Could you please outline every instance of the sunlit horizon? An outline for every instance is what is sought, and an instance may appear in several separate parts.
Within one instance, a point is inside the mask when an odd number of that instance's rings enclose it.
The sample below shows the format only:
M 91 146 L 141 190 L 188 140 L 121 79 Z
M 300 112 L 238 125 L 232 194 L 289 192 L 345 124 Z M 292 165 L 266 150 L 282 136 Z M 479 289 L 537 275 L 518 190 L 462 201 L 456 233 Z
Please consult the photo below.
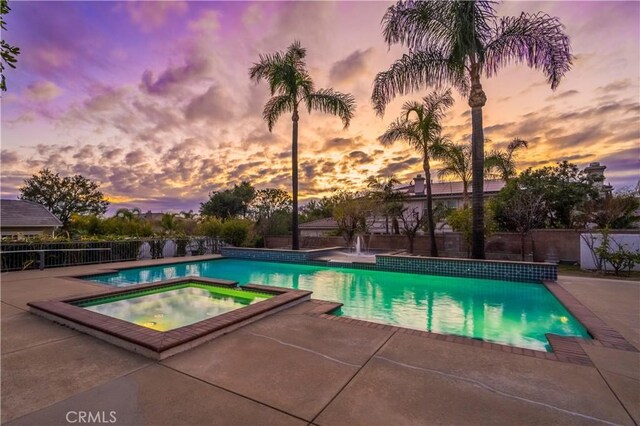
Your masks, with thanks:
M 270 134 L 261 114 L 269 88 L 250 82 L 247 70 L 260 55 L 285 49 L 295 39 L 307 48 L 307 65 L 318 88 L 332 88 L 355 95 L 358 105 L 351 127 L 344 129 L 339 118 L 318 113 L 300 115 L 300 199 L 305 200 L 329 195 L 334 187 L 360 189 L 368 175 L 395 176 L 405 183 L 422 171 L 421 159 L 404 143 L 384 148 L 376 139 L 399 112 L 404 101 L 424 97 L 429 89 L 392 101 L 383 118 L 376 116 L 369 101 L 373 77 L 402 55 L 403 48 L 385 46 L 379 22 L 390 2 L 12 2 L 3 38 L 21 48 L 17 69 L 6 72 L 8 91 L 2 95 L 2 198 L 15 198 L 24 179 L 46 167 L 62 175 L 81 174 L 98 182 L 113 207 L 138 207 L 144 211 L 197 210 L 209 193 L 248 181 L 258 188 L 274 187 L 291 190 L 291 120 L 283 115 Z M 529 148 L 518 156 L 518 169 L 547 166 L 566 159 L 582 168 L 594 161 L 607 166 L 606 178 L 616 189 L 635 187 L 640 177 L 640 2 L 506 2 L 496 6 L 499 16 L 542 11 L 561 19 L 571 40 L 575 63 L 556 91 L 552 91 L 541 72 L 514 64 L 483 84 L 489 100 L 483 112 L 487 150 L 503 146 L 516 136 L 529 141 Z M 468 102 L 455 93 L 456 102 L 444 121 L 444 132 L 452 141 L 469 143 L 471 130 Z

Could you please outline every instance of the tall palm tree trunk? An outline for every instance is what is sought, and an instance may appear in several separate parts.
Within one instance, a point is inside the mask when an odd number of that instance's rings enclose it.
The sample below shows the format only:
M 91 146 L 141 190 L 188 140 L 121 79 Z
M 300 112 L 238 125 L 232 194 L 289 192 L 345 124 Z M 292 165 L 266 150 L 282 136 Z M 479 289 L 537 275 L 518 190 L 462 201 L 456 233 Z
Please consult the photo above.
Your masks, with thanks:
M 437 245 L 435 238 L 435 226 L 434 222 L 433 213 L 432 192 L 431 183 L 430 166 L 428 157 L 425 152 L 423 163 L 423 168 L 425 173 L 427 202 L 427 219 L 429 231 L 430 243 L 430 255 L 433 257 L 438 257 Z
M 472 130 L 472 245 L 472 257 L 475 259 L 485 259 L 484 217 L 484 141 L 482 117 L 482 108 L 486 102 L 486 96 L 482 88 L 480 81 L 480 66 L 475 62 L 471 67 L 471 82 L 472 84 L 469 99 L 469 105 L 471 108 Z
M 462 182 L 463 190 L 463 197 L 462 204 L 463 208 L 467 208 L 468 206 L 468 182 L 466 182 L 463 178 Z
M 299 117 L 297 107 L 294 107 L 292 118 L 292 194 L 292 250 L 299 250 L 299 235 L 298 212 L 298 125 Z

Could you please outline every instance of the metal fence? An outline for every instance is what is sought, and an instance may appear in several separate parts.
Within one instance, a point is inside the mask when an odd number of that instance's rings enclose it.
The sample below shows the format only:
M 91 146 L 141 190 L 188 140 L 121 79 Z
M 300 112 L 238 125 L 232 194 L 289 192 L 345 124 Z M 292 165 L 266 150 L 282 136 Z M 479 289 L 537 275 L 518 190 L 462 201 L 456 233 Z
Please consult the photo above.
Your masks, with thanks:
M 102 263 L 171 257 L 194 256 L 209 254 L 218 254 L 224 243 L 221 239 L 209 237 L 187 237 L 185 238 L 154 238 L 101 241 L 43 242 L 1 242 L 0 247 L 0 265 L 3 272 L 10 271 Z

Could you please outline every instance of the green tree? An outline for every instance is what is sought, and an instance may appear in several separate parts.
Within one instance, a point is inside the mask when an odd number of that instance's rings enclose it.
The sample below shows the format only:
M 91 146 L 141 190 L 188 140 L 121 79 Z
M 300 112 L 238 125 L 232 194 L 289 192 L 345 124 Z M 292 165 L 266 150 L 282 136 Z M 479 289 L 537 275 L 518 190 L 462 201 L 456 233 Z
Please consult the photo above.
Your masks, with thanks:
M 259 189 L 250 207 L 253 218 L 256 222 L 257 230 L 260 236 L 270 235 L 285 234 L 288 232 L 288 225 L 282 220 L 290 216 L 292 205 L 292 200 L 290 194 L 283 190 L 275 188 Z
M 104 235 L 112 235 L 132 237 L 148 237 L 153 235 L 153 225 L 141 215 L 140 209 L 136 208 L 129 209 L 125 208 L 122 208 L 117 210 L 114 216 L 103 220 L 102 222 L 101 229 Z
M 326 196 L 318 200 L 311 200 L 306 204 L 300 208 L 300 222 L 304 223 L 320 219 L 332 217 L 332 207 L 331 200 Z
M 9 44 L 3 39 L 0 42 L 0 53 L 1 57 L 0 64 L 0 91 L 6 91 L 7 89 L 4 68 L 5 70 L 5 64 L 11 68 L 16 69 L 17 57 L 20 53 L 20 48 Z M 11 10 L 7 0 L 0 0 L 0 28 L 2 32 L 7 31 L 4 15 L 8 14 Z
M 249 182 L 244 181 L 239 185 L 235 184 L 233 189 L 225 189 L 225 190 L 211 193 L 208 201 L 201 203 L 200 214 L 204 216 L 215 216 L 224 219 L 226 219 L 238 216 L 246 217 L 249 210 L 249 207 L 255 196 L 255 190 Z
M 336 221 L 338 226 L 338 232 L 342 235 L 345 240 L 346 244 L 350 247 L 356 235 L 367 232 L 370 221 L 374 219 L 373 211 L 374 207 L 372 199 L 366 193 L 347 191 L 337 191 L 331 198 L 333 217 Z
M 355 110 L 355 98 L 349 94 L 345 94 L 329 89 L 315 89 L 312 79 L 307 70 L 305 61 L 306 51 L 297 40 L 285 52 L 277 52 L 271 55 L 260 55 L 259 62 L 254 64 L 250 69 L 250 78 L 256 82 L 264 80 L 268 82 L 272 96 L 264 107 L 263 116 L 268 125 L 269 131 L 272 131 L 273 127 L 280 116 L 285 113 L 291 113 L 292 123 L 292 191 L 293 195 L 292 206 L 292 249 L 299 250 L 298 203 L 298 134 L 299 108 L 304 107 L 310 112 L 315 110 L 335 115 L 341 118 L 345 128 L 349 126 Z
M 227 243 L 237 247 L 242 246 L 248 243 L 248 238 L 252 229 L 252 222 L 246 219 L 234 218 L 226 221 L 221 224 L 220 235 Z
M 606 194 L 600 199 L 590 200 L 586 202 L 584 210 L 585 216 L 585 223 L 595 223 L 599 228 L 620 229 L 626 229 L 635 227 L 640 221 L 640 217 L 637 210 L 640 209 L 640 198 L 638 193 L 634 191 L 623 190 L 613 194 Z
M 536 170 L 528 169 L 524 171 L 516 178 L 511 180 L 500 192 L 495 200 L 496 220 L 504 229 L 509 229 L 505 215 L 504 210 L 517 203 L 521 192 L 529 192 L 530 196 L 540 200 L 540 216 L 543 220 L 543 226 L 551 228 L 575 228 L 584 226 L 583 216 L 588 202 L 602 199 L 595 180 L 583 172 L 576 165 L 563 161 L 552 167 L 547 166 Z
M 430 237 L 430 255 L 434 257 L 438 256 L 435 234 L 435 225 L 433 217 L 433 204 L 431 183 L 430 159 L 433 155 L 433 146 L 442 143 L 441 133 L 442 129 L 441 123 L 446 111 L 454 102 L 449 89 L 441 93 L 433 92 L 423 98 L 422 103 L 407 101 L 403 106 L 401 116 L 392 123 L 384 133 L 378 139 L 382 144 L 387 146 L 401 140 L 408 142 L 421 156 L 425 178 L 427 209 L 427 221 Z
M 472 132 L 472 160 L 473 258 L 484 259 L 484 143 L 482 111 L 487 99 L 481 81 L 483 77 L 487 78 L 497 74 L 499 70 L 512 63 L 523 63 L 533 68 L 542 70 L 551 88 L 555 90 L 564 74 L 569 71 L 572 61 L 569 40 L 559 19 L 543 13 L 531 14 L 523 13 L 515 17 L 496 17 L 494 3 L 480 0 L 472 1 L 463 0 L 451 1 L 426 0 L 422 1 L 400 1 L 388 9 L 382 20 L 384 39 L 390 45 L 398 43 L 407 47 L 410 51 L 395 62 L 387 71 L 379 73 L 375 78 L 372 99 L 376 111 L 382 116 L 386 106 L 394 97 L 412 92 L 426 86 L 440 87 L 446 85 L 451 85 L 467 98 L 471 110 Z
M 175 234 L 181 230 L 181 223 L 177 219 L 176 214 L 170 213 L 166 213 L 162 215 L 160 221 L 160 225 L 163 230 L 167 233 L 171 234 Z
M 454 209 L 449 212 L 446 218 L 446 222 L 450 225 L 453 230 L 462 234 L 467 246 L 467 257 L 470 257 L 474 235 L 473 234 L 473 224 L 472 209 L 466 207 L 459 209 Z M 483 223 L 484 223 L 483 236 L 486 237 L 490 236 L 496 229 L 496 224 L 493 218 L 494 218 L 493 210 L 490 204 L 487 209 L 484 210 L 485 217 Z
M 61 177 L 58 173 L 54 173 L 45 168 L 35 175 L 25 180 L 24 185 L 19 188 L 20 194 L 19 198 L 41 204 L 60 220 L 66 229 L 69 224 L 72 214 L 91 214 L 100 215 L 105 213 L 109 204 L 100 190 L 98 184 L 80 175 Z
M 222 221 L 217 217 L 211 216 L 203 218 L 198 224 L 197 231 L 197 235 L 202 235 L 213 238 L 221 237 L 222 225 Z
M 528 148 L 528 142 L 519 138 L 514 138 L 507 146 L 505 150 L 493 150 L 487 155 L 485 155 L 485 168 L 487 173 L 498 176 L 501 180 L 508 181 L 516 176 L 516 155 L 519 150 L 523 148 Z

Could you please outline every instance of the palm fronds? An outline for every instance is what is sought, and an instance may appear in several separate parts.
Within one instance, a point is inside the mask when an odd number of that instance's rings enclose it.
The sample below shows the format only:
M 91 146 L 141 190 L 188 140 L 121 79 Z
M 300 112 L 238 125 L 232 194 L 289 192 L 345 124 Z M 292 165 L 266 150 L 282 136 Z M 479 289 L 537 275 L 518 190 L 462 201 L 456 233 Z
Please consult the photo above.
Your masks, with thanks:
M 495 27 L 493 37 L 486 47 L 486 59 L 485 70 L 488 76 L 496 74 L 498 70 L 512 62 L 519 63 L 525 62 L 531 68 L 542 69 L 552 89 L 556 89 L 562 77 L 571 67 L 573 58 L 570 47 L 569 38 L 564 32 L 564 27 L 558 19 L 543 13 L 531 14 L 523 13 L 517 17 L 503 17 Z
M 335 115 L 341 118 L 345 128 L 349 126 L 351 119 L 353 118 L 356 106 L 355 98 L 350 94 L 346 94 L 330 89 L 319 89 L 318 91 L 307 94 L 304 98 L 309 112 L 315 110 L 330 114 Z
M 429 85 L 439 88 L 449 84 L 464 92 L 468 91 L 469 83 L 464 71 L 446 57 L 442 51 L 434 50 L 425 50 L 407 53 L 392 64 L 388 70 L 377 74 L 375 78 L 373 91 L 371 99 L 375 110 L 378 115 L 383 115 L 386 105 L 394 98 L 399 95 L 403 95 L 423 88 Z
M 263 118 L 268 124 L 269 131 L 272 131 L 273 127 L 278 119 L 283 113 L 288 112 L 293 112 L 293 104 L 290 96 L 282 95 L 274 96 L 268 100 L 264 107 L 263 114 Z

